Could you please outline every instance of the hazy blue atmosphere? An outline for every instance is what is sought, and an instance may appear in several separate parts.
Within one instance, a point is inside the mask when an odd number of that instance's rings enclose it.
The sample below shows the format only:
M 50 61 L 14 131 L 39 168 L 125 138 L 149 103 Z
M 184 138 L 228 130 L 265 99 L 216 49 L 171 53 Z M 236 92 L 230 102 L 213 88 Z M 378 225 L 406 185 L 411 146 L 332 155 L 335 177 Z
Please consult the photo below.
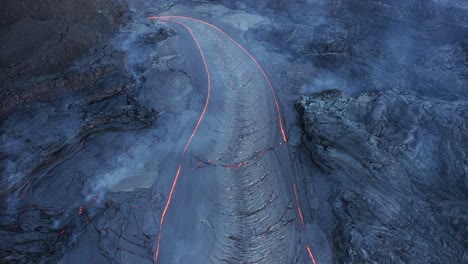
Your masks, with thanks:
M 4 0 L 0 7 L 0 263 L 280 263 L 468 263 L 468 2 L 464 0 L 369 0 L 149 1 L 104 0 L 22 1 Z

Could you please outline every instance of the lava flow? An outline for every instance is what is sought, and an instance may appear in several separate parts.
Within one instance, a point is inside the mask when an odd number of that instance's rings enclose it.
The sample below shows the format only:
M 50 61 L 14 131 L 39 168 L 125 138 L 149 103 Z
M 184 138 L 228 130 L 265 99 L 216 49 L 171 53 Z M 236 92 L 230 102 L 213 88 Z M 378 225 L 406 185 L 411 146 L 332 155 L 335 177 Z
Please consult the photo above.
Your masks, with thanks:
M 165 221 L 166 215 L 173 199 L 176 186 L 180 179 L 182 168 L 183 170 L 182 161 L 192 142 L 199 129 L 201 123 L 204 118 L 208 108 L 212 94 L 211 87 L 211 78 L 207 60 L 202 46 L 196 36 L 189 24 L 180 21 L 194 22 L 208 26 L 218 32 L 228 40 L 225 40 L 232 43 L 236 46 L 255 64 L 257 68 L 262 74 L 271 92 L 273 99 L 282 140 L 277 146 L 281 146 L 283 143 L 287 143 L 287 139 L 279 104 L 271 82 L 264 70 L 253 56 L 241 45 L 225 32 L 219 28 L 205 21 L 185 16 L 152 16 L 148 19 L 175 23 L 186 29 L 195 43 L 204 65 L 207 81 L 207 93 L 204 107 L 192 132 L 186 143 L 179 160 L 177 171 L 170 189 L 168 197 L 161 215 L 155 255 L 155 262 L 160 263 L 160 253 L 163 225 Z M 220 166 L 229 169 L 239 171 L 245 167 L 255 166 L 245 158 L 233 163 Z M 296 185 L 292 178 L 294 196 L 300 221 L 301 228 L 305 229 L 304 217 L 301 210 Z M 305 250 L 309 256 L 312 263 L 316 264 L 315 257 L 309 244 L 305 243 Z M 262 159 L 269 151 L 274 149 L 274 147 L 267 147 L 257 153 L 258 158 Z M 243 215 L 250 216 L 260 211 L 272 201 L 265 204 L 256 211 L 248 212 L 242 212 Z M 228 236 L 229 241 L 240 242 L 243 238 L 232 235 Z M 269 226 L 268 230 L 273 230 L 273 226 Z M 205 164 L 210 164 L 211 162 L 202 162 Z M 201 166 L 200 161 L 196 168 Z M 255 129 L 251 134 L 256 133 Z M 253 142 L 252 145 L 257 142 Z
M 184 24 L 177 21 L 171 21 L 177 23 L 181 25 L 186 28 L 195 42 L 197 46 L 203 61 L 205 68 L 207 79 L 207 95 L 204 107 L 202 112 L 189 138 L 181 155 L 180 160 L 182 160 L 194 137 L 202 120 L 205 115 L 209 103 L 211 90 L 211 86 L 210 75 L 204 54 L 196 38 L 190 28 Z M 165 206 L 160 219 L 160 224 L 159 228 L 157 246 L 155 256 L 156 261 L 159 262 L 159 254 L 161 237 L 161 233 L 165 217 L 169 206 L 171 202 L 174 191 L 179 178 L 182 167 L 181 162 L 179 162 L 178 168 L 172 185 L 170 191 L 168 199 L 166 202 Z

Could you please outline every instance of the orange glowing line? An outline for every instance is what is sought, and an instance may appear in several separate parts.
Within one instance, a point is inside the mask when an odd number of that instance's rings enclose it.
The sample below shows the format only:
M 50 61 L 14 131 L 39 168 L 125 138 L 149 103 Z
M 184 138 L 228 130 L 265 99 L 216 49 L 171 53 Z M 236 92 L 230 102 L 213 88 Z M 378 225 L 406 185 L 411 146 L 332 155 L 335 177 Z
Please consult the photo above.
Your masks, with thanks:
M 298 195 L 297 188 L 295 183 L 293 183 L 293 188 L 296 201 L 297 206 L 296 206 L 298 210 L 299 215 L 302 227 L 304 228 L 304 226 L 305 226 L 303 217 L 302 212 L 300 208 L 299 198 Z
M 161 234 L 162 226 L 164 222 L 165 216 L 167 212 L 169 206 L 172 199 L 173 193 L 179 177 L 181 169 L 181 164 L 179 164 L 178 167 L 177 174 L 176 172 L 175 178 L 171 187 L 170 193 L 164 209 L 162 213 L 160 221 L 160 225 L 158 237 L 156 253 L 155 256 L 157 262 L 158 259 L 160 246 Z
M 192 133 L 188 141 L 187 142 L 183 152 L 181 158 L 183 158 L 190 144 L 194 137 L 203 118 L 204 117 L 208 107 L 211 93 L 211 79 L 210 74 L 206 60 L 204 54 L 200 45 L 197 39 L 190 28 L 186 25 L 178 21 L 174 20 L 168 20 L 170 21 L 181 25 L 187 29 L 195 42 L 200 53 L 203 61 L 207 77 L 207 95 L 204 107 L 202 112 Z
M 215 29 L 223 34 L 241 49 L 243 50 L 246 55 L 248 55 L 257 66 L 262 73 L 266 80 L 272 93 L 276 108 L 278 116 L 280 129 L 282 134 L 283 139 L 286 143 L 287 140 L 280 109 L 278 101 L 272 85 L 270 80 L 266 74 L 264 70 L 255 58 L 241 45 L 221 29 L 205 21 L 199 20 L 194 18 L 183 16 L 168 16 L 154 17 L 154 16 L 150 18 L 153 20 L 161 19 L 162 20 L 167 20 L 175 22 L 174 20 L 169 20 L 172 18 L 179 18 L 191 20 L 199 22 L 209 26 Z
M 310 258 L 313 263 L 313 264 L 317 264 L 316 260 L 309 245 L 306 242 L 306 249 Z
M 199 43 L 197 39 L 190 28 L 184 24 L 178 21 L 172 20 L 168 20 L 182 26 L 187 29 L 194 41 L 201 55 L 204 65 L 207 77 L 207 95 L 204 107 L 202 112 L 191 135 L 188 140 L 182 153 L 180 160 L 184 157 L 187 150 L 192 141 L 205 114 L 207 110 L 210 98 L 211 88 L 211 80 L 209 71 L 207 63 L 203 52 Z M 170 193 L 167 201 L 165 207 L 161 216 L 159 229 L 158 234 L 157 246 L 155 256 L 156 263 L 159 259 L 159 254 L 161 242 L 161 236 L 162 228 L 167 211 L 171 202 L 172 198 L 180 173 L 182 167 L 181 162 L 179 162 L 178 169 L 171 187 Z M 158 19 L 155 17 L 149 17 L 149 19 L 154 20 Z

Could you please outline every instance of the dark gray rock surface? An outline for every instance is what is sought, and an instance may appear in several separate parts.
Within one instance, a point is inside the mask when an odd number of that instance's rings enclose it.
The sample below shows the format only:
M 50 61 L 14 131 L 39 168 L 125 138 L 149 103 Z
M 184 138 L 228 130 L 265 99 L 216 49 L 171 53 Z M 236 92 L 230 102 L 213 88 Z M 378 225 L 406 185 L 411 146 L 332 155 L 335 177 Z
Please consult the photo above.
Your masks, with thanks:
M 61 260 L 76 263 L 104 261 L 114 256 L 114 252 L 103 251 L 104 256 L 94 248 L 106 248 L 109 228 L 104 227 L 113 219 L 115 225 L 124 224 L 113 212 L 120 210 L 142 210 L 142 206 L 119 208 L 130 198 L 120 196 L 103 198 L 101 194 L 106 184 L 97 185 L 94 180 L 85 178 L 90 174 L 96 176 L 96 169 L 101 169 L 101 174 L 106 176 L 115 165 L 113 160 L 123 159 L 118 154 L 129 144 L 135 146 L 138 141 L 131 143 L 122 135 L 110 135 L 107 146 L 86 151 L 90 146 L 101 144 L 100 137 L 120 131 L 133 131 L 152 126 L 158 116 L 153 106 L 144 106 L 137 100 L 135 91 L 140 85 L 129 70 L 126 53 L 109 38 L 127 19 L 128 10 L 126 4 L 115 1 L 24 1 L 20 4 L 16 1 L 6 1 L 1 4 L 0 35 L 0 110 L 1 121 L 0 158 L 0 195 L 2 205 L 0 211 L 0 263 L 57 263 Z M 135 196 L 144 196 L 147 190 L 140 190 Z M 107 161 L 108 166 L 103 166 L 103 161 Z
M 109 32 L 116 28 L 121 17 L 127 10 L 125 1 L 98 0 L 94 1 L 78 0 L 80 1 L 65 0 L 61 1 L 47 0 L 39 2 L 31 0 L 26 0 L 19 3 L 17 1 L 7 0 L 2 2 L 2 7 L 0 15 L 0 26 L 12 24 L 26 18 L 30 18 L 41 21 L 53 21 L 62 22 L 66 24 L 77 24 L 86 26 L 96 32 L 106 31 Z
M 418 263 L 463 263 L 467 261 L 466 251 L 468 232 L 466 228 L 468 219 L 467 182 L 468 165 L 467 160 L 468 143 L 467 123 L 468 103 L 464 101 L 450 102 L 434 100 L 388 91 L 376 94 L 364 93 L 354 99 L 337 90 L 328 90 L 320 93 L 302 97 L 297 105 L 304 131 L 303 140 L 305 149 L 319 174 L 326 175 L 315 178 L 313 173 L 310 180 L 312 188 L 319 188 L 321 181 L 326 181 L 330 191 L 323 197 L 318 198 L 319 207 L 329 204 L 334 215 L 332 233 L 335 259 L 339 263 L 407 263 L 414 261 Z
M 203 106 L 205 93 L 204 73 L 189 35 L 176 26 L 148 21 L 148 15 L 184 14 L 208 20 L 230 34 L 250 51 L 264 67 L 277 91 L 297 169 L 299 194 L 308 231 L 303 236 L 310 244 L 319 263 L 468 263 L 467 217 L 468 205 L 467 189 L 468 7 L 466 1 L 416 0 L 345 1 L 341 0 L 175 1 L 51 1 L 6 1 L 0 7 L 0 263 L 153 263 L 161 211 L 167 199 L 182 141 L 193 127 Z
M 124 10 L 124 6 L 112 4 L 114 10 L 108 10 L 110 2 L 102 1 L 92 3 L 94 7 L 84 8 L 75 13 L 74 20 L 65 15 L 77 8 L 76 4 L 64 2 L 58 5 L 47 3 L 24 3 L 20 5 L 8 2 L 2 12 L 8 12 L 9 17 L 3 17 L 5 26 L 0 29 L 1 42 L 0 111 L 2 126 L 2 148 L 1 171 L 8 175 L 7 179 L 2 179 L 1 192 L 8 192 L 10 187 L 22 181 L 23 177 L 67 155 L 72 148 L 89 136 L 110 128 L 119 129 L 117 124 L 121 124 L 122 129 L 148 126 L 152 119 L 149 109 L 144 109 L 131 97 L 135 84 L 126 65 L 126 54 L 102 37 L 112 29 L 99 30 L 93 27 L 92 22 L 102 24 L 101 18 L 105 17 L 113 22 L 108 24 L 115 28 L 120 14 L 117 9 Z M 109 12 L 100 12 L 101 7 Z M 47 8 L 47 4 L 51 4 L 52 8 Z

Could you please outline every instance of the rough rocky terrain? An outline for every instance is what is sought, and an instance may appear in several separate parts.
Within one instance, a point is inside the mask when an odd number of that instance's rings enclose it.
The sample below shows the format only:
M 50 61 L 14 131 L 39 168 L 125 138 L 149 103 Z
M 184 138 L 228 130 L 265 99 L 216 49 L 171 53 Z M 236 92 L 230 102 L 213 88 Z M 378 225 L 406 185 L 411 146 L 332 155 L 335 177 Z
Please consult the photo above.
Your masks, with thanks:
M 47 263 L 58 262 L 66 252 L 78 244 L 79 238 L 86 225 L 97 214 L 109 215 L 110 211 L 103 212 L 106 203 L 98 200 L 96 195 L 87 195 L 83 188 L 85 182 L 80 171 L 89 173 L 90 164 L 71 166 L 65 172 L 60 170 L 61 165 L 73 156 L 80 159 L 85 147 L 103 132 L 134 130 L 151 126 L 158 116 L 153 108 L 144 106 L 136 100 L 134 92 L 137 84 L 128 67 L 126 53 L 109 38 L 127 20 L 127 4 L 114 1 L 44 1 L 40 3 L 33 1 L 7 1 L 2 4 L 0 26 L 0 69 L 1 97 L 0 101 L 1 131 L 1 170 L 0 196 L 2 200 L 1 219 L 1 243 L 0 257 L 2 263 Z M 91 202 L 96 204 L 93 211 L 84 207 Z M 87 258 L 81 252 L 82 258 L 73 260 L 79 263 Z M 91 241 L 82 244 L 93 245 Z
M 376 94 L 364 93 L 354 99 L 337 90 L 328 90 L 317 94 L 302 97 L 297 106 L 304 129 L 303 140 L 306 154 L 310 156 L 310 161 L 316 171 L 309 180 L 310 189 L 320 193 L 319 197 L 311 198 L 311 202 L 318 212 L 323 211 L 325 206 L 332 210 L 334 226 L 331 233 L 335 248 L 334 252 L 337 262 L 352 263 L 374 262 L 381 263 L 406 263 L 415 260 L 419 263 L 462 263 L 466 261 L 468 206 L 466 202 L 467 166 L 466 161 L 467 145 L 467 101 L 449 102 L 437 99 L 432 100 L 391 91 Z M 311 197 L 316 195 L 311 191 Z
M 269 76 L 278 95 L 291 152 L 287 156 L 294 158 L 296 181 L 306 229 L 298 238 L 309 243 L 319 263 L 468 263 L 468 196 L 467 132 L 468 64 L 468 6 L 464 0 L 358 1 L 327 0 L 187 1 L 8 1 L 0 3 L 0 263 L 154 263 L 161 214 L 168 197 L 180 153 L 202 110 L 206 94 L 206 80 L 197 48 L 184 28 L 170 23 L 147 20 L 152 15 L 187 15 L 209 21 L 228 33 L 254 55 Z M 242 263 L 246 256 L 258 256 L 273 249 L 268 247 L 250 254 L 243 250 L 245 243 L 262 241 L 268 233 L 257 233 L 248 217 L 243 220 L 250 228 L 224 240 L 239 252 L 226 259 L 234 263 Z M 244 176 L 240 171 L 227 172 L 205 161 L 200 165 L 201 153 L 209 155 L 207 142 L 199 141 L 184 166 L 193 165 L 198 173 Z M 188 193 L 203 185 L 185 183 L 184 192 L 173 212 L 187 212 L 184 218 L 169 221 L 187 221 L 201 210 Z M 182 254 L 166 246 L 187 240 L 188 236 L 179 234 L 180 240 L 165 240 L 165 260 L 196 254 L 205 254 L 207 244 L 199 244 Z M 220 194 L 240 197 L 238 203 L 253 209 L 264 198 L 248 200 L 250 189 L 244 189 L 240 182 L 238 186 Z M 243 162 L 235 157 L 246 155 L 245 146 L 236 142 L 237 150 L 231 149 L 222 161 L 233 160 L 234 165 Z M 269 180 L 269 185 L 260 187 L 252 197 L 261 193 L 275 193 L 284 182 Z M 185 225 L 187 232 L 215 226 L 205 219 L 198 220 L 198 227 Z M 204 135 L 218 141 L 217 148 L 227 144 L 212 132 L 202 130 Z M 303 246 L 294 263 L 307 263 Z M 186 211 L 179 203 L 185 199 L 196 204 Z M 274 238 L 284 231 L 271 221 Z M 286 148 L 274 151 L 282 170 L 281 157 Z M 291 213 L 285 222 L 298 221 L 299 215 Z M 273 259 L 280 263 L 289 257 L 280 254 Z M 232 131 L 233 143 L 241 131 Z M 177 225 L 169 225 L 168 232 L 175 232 Z M 275 239 L 261 244 L 279 245 Z M 247 99 L 244 109 L 254 109 Z M 232 60 L 229 54 L 217 60 Z M 246 177 L 242 184 L 248 184 L 253 179 Z M 277 215 L 276 211 L 260 211 Z

